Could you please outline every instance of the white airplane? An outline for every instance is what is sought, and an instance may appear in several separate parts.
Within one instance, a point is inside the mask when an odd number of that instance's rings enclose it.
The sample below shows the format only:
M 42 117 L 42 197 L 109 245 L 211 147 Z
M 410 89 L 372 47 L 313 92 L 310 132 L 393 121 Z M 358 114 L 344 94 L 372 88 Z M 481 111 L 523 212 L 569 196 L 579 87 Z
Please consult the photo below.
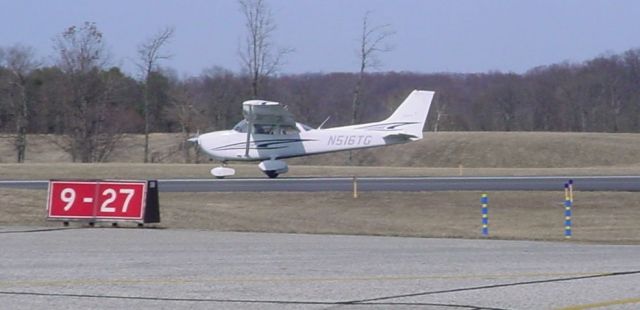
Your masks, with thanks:
M 243 119 L 230 130 L 211 132 L 200 135 L 188 140 L 195 143 L 212 158 L 222 161 L 222 166 L 211 169 L 212 176 L 219 178 L 235 175 L 235 170 L 226 166 L 227 161 L 261 161 L 257 167 L 271 179 L 288 172 L 288 164 L 281 159 L 318 154 L 375 147 L 404 143 L 422 139 L 424 126 L 434 93 L 433 91 L 414 90 L 386 120 L 378 122 L 322 129 L 322 125 L 316 129 L 294 121 L 293 116 L 281 103 L 261 100 L 251 100 L 243 102 Z

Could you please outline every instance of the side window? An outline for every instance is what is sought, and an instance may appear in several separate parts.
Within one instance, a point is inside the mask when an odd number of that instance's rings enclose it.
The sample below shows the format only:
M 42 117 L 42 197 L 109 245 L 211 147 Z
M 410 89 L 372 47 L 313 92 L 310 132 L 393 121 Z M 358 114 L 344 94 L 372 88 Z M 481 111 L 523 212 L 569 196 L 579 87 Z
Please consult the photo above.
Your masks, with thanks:
M 255 124 L 254 126 L 253 133 L 258 134 L 269 134 L 270 132 L 270 126 L 266 125 Z
M 301 124 L 297 126 L 281 125 L 255 124 L 253 124 L 252 133 L 255 134 L 283 135 L 297 134 L 301 131 L 306 131 L 312 129 Z M 242 120 L 233 127 L 233 131 L 234 130 L 241 133 L 246 133 L 248 129 L 248 123 L 244 120 Z
M 286 135 L 294 134 L 299 133 L 299 130 L 296 128 L 292 126 L 281 126 L 280 129 L 279 134 Z

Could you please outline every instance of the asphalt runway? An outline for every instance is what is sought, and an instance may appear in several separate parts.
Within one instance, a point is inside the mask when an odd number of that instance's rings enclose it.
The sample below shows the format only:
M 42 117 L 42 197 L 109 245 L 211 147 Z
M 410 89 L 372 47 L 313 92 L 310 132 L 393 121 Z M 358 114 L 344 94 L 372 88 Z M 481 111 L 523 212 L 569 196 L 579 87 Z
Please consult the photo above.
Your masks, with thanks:
M 572 178 L 574 182 L 574 188 L 579 191 L 640 191 L 640 176 L 528 176 L 508 177 L 362 177 L 357 179 L 358 190 L 363 191 L 531 191 L 562 190 L 565 182 Z M 336 191 L 351 191 L 353 187 L 353 178 L 338 177 L 334 178 L 290 178 L 285 177 L 277 179 L 257 178 L 233 178 L 221 180 L 215 179 L 159 179 L 159 191 L 164 192 L 198 192 L 287 191 L 307 192 Z M 17 180 L 1 180 L 0 187 L 13 188 L 46 189 L 48 184 L 46 180 L 21 181 Z
M 556 242 L 403 238 L 389 237 L 214 232 L 206 231 L 119 228 L 33 229 L 0 227 L 0 309 L 78 309 L 85 308 L 118 309 L 461 309 L 551 309 L 555 308 L 582 309 L 604 305 L 618 309 L 633 309 L 640 306 L 640 246 L 597 245 Z

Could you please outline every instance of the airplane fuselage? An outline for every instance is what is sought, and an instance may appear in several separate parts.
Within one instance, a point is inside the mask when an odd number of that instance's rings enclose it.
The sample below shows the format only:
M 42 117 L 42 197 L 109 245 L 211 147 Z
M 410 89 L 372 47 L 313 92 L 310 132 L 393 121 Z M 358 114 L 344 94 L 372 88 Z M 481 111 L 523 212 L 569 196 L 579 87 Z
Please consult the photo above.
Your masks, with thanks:
M 289 134 L 250 134 L 248 153 L 246 149 L 247 145 L 246 138 L 247 134 L 233 130 L 219 131 L 201 135 L 198 139 L 199 146 L 210 156 L 219 160 L 228 161 L 254 161 L 270 159 L 280 159 L 301 156 L 357 149 L 368 148 L 411 141 L 406 139 L 388 139 L 394 132 L 389 130 L 381 131 L 354 129 L 358 126 L 346 126 L 333 128 L 304 130 Z

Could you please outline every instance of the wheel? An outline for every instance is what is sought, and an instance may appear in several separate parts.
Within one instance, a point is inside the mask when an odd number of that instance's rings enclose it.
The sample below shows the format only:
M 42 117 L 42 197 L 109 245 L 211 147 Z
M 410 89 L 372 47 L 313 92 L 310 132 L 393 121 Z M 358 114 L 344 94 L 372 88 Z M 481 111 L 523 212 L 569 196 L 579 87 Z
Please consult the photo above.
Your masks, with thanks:
M 270 178 L 276 178 L 279 174 L 276 172 L 272 170 L 268 171 L 266 171 L 265 174 Z

